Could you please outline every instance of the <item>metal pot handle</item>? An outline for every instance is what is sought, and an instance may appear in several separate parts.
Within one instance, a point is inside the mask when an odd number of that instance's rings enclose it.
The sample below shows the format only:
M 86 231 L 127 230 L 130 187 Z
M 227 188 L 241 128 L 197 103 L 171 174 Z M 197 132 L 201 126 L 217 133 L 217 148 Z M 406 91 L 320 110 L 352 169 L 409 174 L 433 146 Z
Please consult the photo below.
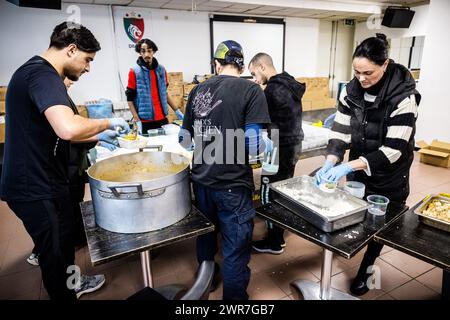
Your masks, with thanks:
M 160 152 L 162 151 L 163 147 L 162 145 L 148 145 L 150 146 L 146 146 L 142 148 L 139 148 L 139 152 L 143 152 L 144 149 L 156 149 Z
M 109 186 L 107 187 L 111 190 L 115 197 L 120 198 L 120 194 L 117 189 L 118 188 L 125 188 L 136 187 L 137 189 L 138 196 L 146 198 L 155 197 L 159 196 L 165 193 L 166 189 L 166 187 L 164 187 L 144 192 L 143 189 L 142 184 L 130 184 L 128 185 Z
M 120 197 L 120 193 L 117 190 L 117 188 L 127 188 L 136 187 L 137 189 L 138 194 L 141 196 L 144 194 L 142 184 L 128 184 L 130 185 L 126 185 L 108 186 L 108 187 L 116 197 Z

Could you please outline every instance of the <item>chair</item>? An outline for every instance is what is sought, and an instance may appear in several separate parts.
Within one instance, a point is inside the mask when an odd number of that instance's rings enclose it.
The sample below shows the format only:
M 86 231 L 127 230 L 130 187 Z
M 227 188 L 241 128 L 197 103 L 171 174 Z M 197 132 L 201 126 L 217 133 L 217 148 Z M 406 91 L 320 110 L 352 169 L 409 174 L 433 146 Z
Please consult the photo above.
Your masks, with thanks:
M 214 275 L 214 261 L 203 261 L 197 271 L 197 276 L 193 285 L 188 291 L 184 286 L 173 284 L 175 285 L 169 285 L 157 288 L 146 287 L 126 299 L 129 300 L 207 300 L 209 295 L 211 285 Z

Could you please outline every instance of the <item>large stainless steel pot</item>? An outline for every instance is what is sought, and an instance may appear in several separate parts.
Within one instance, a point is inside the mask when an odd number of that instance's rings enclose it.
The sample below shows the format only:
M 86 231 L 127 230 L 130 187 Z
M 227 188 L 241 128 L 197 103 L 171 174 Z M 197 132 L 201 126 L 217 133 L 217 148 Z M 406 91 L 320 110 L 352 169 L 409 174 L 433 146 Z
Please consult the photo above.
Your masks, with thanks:
M 99 226 L 110 231 L 124 233 L 135 233 L 146 232 L 163 228 L 175 223 L 184 218 L 191 211 L 191 198 L 189 182 L 189 160 L 185 157 L 171 152 L 137 152 L 113 157 L 96 163 L 88 169 L 88 173 L 96 221 Z

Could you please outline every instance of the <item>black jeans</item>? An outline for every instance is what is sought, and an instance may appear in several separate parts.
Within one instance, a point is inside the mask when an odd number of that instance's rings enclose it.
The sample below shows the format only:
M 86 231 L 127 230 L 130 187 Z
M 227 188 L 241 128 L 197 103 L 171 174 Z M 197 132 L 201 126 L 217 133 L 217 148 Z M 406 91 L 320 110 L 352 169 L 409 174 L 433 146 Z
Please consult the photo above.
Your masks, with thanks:
M 263 205 L 271 201 L 269 190 L 269 184 L 275 182 L 291 178 L 294 177 L 295 167 L 300 157 L 301 149 L 302 145 L 301 144 L 296 144 L 279 147 L 279 171 L 274 175 L 267 175 L 263 170 L 261 176 L 261 201 Z M 278 246 L 284 243 L 284 230 L 268 221 L 266 223 L 268 230 L 267 239 L 273 246 Z
M 75 264 L 75 258 L 73 240 L 73 217 L 71 201 L 69 197 L 66 198 L 23 202 L 8 201 L 7 204 L 11 209 L 22 221 L 28 233 L 31 237 L 39 254 L 39 265 L 41 269 L 43 282 L 51 300 L 76 300 L 75 292 L 67 287 L 67 280 L 70 275 L 67 268 Z

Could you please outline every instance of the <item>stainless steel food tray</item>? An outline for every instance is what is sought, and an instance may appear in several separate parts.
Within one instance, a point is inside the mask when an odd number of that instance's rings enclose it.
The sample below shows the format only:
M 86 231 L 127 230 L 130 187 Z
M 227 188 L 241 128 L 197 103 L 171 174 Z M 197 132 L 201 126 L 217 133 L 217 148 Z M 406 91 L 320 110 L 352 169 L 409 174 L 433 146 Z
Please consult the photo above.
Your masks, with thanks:
M 425 224 L 442 230 L 448 232 L 450 232 L 450 223 L 443 220 L 422 214 L 422 213 L 428 206 L 433 200 L 438 200 L 446 203 L 450 203 L 450 198 L 442 196 L 436 195 L 432 195 L 434 196 L 431 196 L 417 208 L 413 211 L 418 215 L 420 221 Z
M 338 188 L 332 193 L 328 193 L 321 190 L 314 185 L 314 178 L 307 176 L 300 176 L 272 183 L 269 186 L 273 200 L 309 222 L 324 232 L 332 232 L 363 221 L 365 217 L 366 212 L 369 207 L 368 203 L 345 192 Z M 292 189 L 298 191 L 307 196 L 311 195 L 311 199 L 315 199 L 318 206 L 325 208 L 332 208 L 333 204 L 345 202 L 348 207 L 352 207 L 352 209 L 341 214 L 333 216 L 324 215 L 319 211 L 322 209 L 314 210 L 315 204 L 303 201 L 299 198 L 294 198 L 290 195 L 286 193 L 286 189 Z

